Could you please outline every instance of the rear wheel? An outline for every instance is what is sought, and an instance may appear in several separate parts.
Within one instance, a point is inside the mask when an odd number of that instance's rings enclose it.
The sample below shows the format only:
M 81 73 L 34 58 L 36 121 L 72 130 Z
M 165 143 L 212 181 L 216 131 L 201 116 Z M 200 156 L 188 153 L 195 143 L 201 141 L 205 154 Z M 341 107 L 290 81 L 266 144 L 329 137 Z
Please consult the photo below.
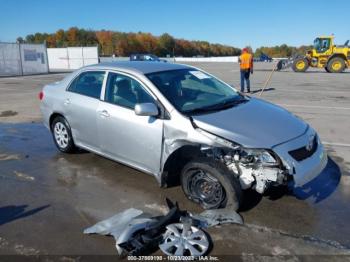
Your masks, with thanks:
M 331 59 L 330 60 L 327 64 L 327 70 L 333 73 L 340 73 L 344 71 L 346 65 L 344 59 L 340 57 L 336 57 Z
M 182 188 L 187 198 L 201 205 L 205 209 L 214 209 L 222 207 L 230 207 L 236 210 L 239 208 L 242 196 L 242 191 L 238 179 L 220 163 L 207 158 L 199 158 L 188 163 L 182 170 L 181 178 Z
M 293 63 L 292 68 L 295 72 L 304 72 L 308 69 L 309 65 L 309 63 L 307 59 L 305 58 L 298 58 L 296 59 L 295 59 Z
M 51 128 L 52 133 L 55 144 L 60 151 L 66 153 L 71 153 L 75 152 L 76 148 L 74 144 L 73 138 L 72 136 L 70 127 L 67 121 L 64 117 L 60 116 L 59 116 L 54 119 L 52 123 Z

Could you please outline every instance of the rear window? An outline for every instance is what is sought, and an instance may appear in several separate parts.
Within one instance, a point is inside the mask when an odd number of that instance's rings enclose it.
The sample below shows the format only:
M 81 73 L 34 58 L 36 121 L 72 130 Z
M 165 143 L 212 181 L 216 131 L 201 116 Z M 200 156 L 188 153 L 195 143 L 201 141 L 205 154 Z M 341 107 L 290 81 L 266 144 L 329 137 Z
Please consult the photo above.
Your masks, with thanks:
M 80 94 L 99 99 L 101 94 L 102 86 L 105 74 L 105 72 L 103 71 L 90 71 L 88 72 L 84 72 L 82 73 L 77 77 L 75 79 L 71 84 L 68 89 L 69 91 Z

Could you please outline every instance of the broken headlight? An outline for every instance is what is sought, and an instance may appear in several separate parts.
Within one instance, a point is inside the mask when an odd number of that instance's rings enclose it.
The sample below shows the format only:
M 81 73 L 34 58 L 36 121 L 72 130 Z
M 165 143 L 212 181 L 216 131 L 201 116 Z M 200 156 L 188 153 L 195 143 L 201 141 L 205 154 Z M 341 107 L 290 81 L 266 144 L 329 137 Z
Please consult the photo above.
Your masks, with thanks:
M 275 166 L 279 164 L 278 157 L 271 151 L 263 149 L 251 149 L 245 148 L 238 144 L 234 142 L 225 139 L 198 128 L 198 131 L 211 139 L 221 146 L 231 149 L 230 154 L 227 155 L 227 151 L 225 156 L 233 157 L 234 161 L 239 161 L 243 164 L 248 165 L 255 165 L 259 164 L 265 166 Z
M 278 161 L 276 156 L 271 152 L 267 150 L 261 149 L 246 149 L 242 148 L 240 154 L 240 161 L 244 164 L 248 164 L 246 165 L 253 164 L 260 164 L 266 166 L 273 166 L 278 165 Z

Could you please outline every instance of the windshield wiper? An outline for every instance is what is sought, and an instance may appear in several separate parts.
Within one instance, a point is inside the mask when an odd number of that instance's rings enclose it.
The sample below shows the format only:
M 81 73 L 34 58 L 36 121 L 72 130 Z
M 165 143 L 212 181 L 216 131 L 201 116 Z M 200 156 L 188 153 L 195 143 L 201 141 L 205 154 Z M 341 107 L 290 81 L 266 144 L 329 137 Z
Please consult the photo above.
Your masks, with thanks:
M 188 115 L 198 114 L 207 112 L 218 111 L 229 108 L 248 101 L 248 99 L 247 99 L 242 96 L 243 97 L 232 99 L 233 98 L 227 99 L 226 99 L 216 104 L 195 109 L 184 111 L 182 112 Z

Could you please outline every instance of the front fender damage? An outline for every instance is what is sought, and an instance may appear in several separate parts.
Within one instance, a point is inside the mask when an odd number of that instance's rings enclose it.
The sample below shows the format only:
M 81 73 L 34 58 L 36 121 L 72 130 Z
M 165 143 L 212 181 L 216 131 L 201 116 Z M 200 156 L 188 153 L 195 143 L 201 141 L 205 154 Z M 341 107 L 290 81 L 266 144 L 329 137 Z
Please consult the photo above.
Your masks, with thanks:
M 184 125 L 188 124 L 188 127 L 184 126 L 180 129 L 170 123 L 164 125 L 163 142 L 163 148 L 161 160 L 161 171 L 158 177 L 158 181 L 160 184 L 164 184 L 164 168 L 171 155 L 178 150 L 184 147 L 189 147 L 198 149 L 197 154 L 211 158 L 224 164 L 230 173 L 231 171 L 235 177 L 238 178 L 242 189 L 247 189 L 251 188 L 262 194 L 269 186 L 276 185 L 283 185 L 287 183 L 289 176 L 288 170 L 283 166 L 282 162 L 274 166 L 264 166 L 260 164 L 249 163 L 245 162 L 243 154 L 239 147 L 228 147 L 224 146 L 202 132 L 192 123 L 189 120 L 187 123 L 183 123 Z M 185 151 L 181 154 L 189 154 L 188 158 L 193 158 L 195 153 L 192 151 Z M 176 165 L 180 165 L 180 163 L 175 163 Z M 190 130 L 187 132 L 182 130 Z
M 178 128 L 178 125 L 174 126 L 172 122 L 164 123 L 163 134 L 162 153 L 160 163 L 161 168 L 160 172 L 157 176 L 157 179 L 161 186 L 168 184 L 166 182 L 168 174 L 171 170 L 166 170 L 170 163 L 173 168 L 178 168 L 182 164 L 178 157 L 178 152 L 181 159 L 189 159 L 200 153 L 200 149 L 202 145 L 215 146 L 215 142 L 195 131 L 195 130 L 189 121 L 187 124 L 186 122 L 182 123 L 182 129 Z M 190 130 L 187 132 L 182 130 Z

